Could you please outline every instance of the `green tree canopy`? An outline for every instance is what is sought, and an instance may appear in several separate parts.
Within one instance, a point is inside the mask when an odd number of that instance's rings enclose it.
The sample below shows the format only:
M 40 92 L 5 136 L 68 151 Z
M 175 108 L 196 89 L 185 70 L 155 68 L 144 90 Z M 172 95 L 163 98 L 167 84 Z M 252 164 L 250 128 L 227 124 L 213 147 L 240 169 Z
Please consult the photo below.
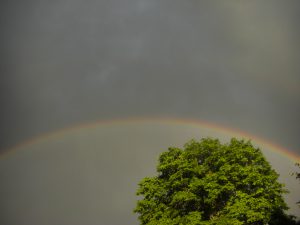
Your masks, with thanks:
M 287 192 L 282 184 L 277 181 L 278 175 L 271 167 L 259 149 L 254 147 L 250 141 L 238 140 L 234 138 L 227 144 L 222 144 L 216 139 L 206 138 L 198 142 L 193 140 L 186 144 L 183 149 L 171 147 L 160 155 L 157 169 L 158 175 L 154 177 L 146 177 L 139 184 L 137 194 L 144 197 L 138 201 L 134 211 L 139 214 L 140 225 L 209 225 L 274 224 L 294 224 L 291 218 L 284 213 L 288 208 L 281 195 Z

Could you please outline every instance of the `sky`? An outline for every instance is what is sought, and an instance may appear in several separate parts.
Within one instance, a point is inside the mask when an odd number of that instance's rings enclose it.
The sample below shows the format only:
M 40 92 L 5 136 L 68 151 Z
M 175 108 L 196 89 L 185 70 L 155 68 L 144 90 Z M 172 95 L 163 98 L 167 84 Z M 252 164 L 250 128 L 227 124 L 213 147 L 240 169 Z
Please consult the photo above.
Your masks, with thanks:
M 125 120 L 116 122 L 92 124 L 88 126 L 53 133 L 28 144 L 21 146 L 0 158 L 0 178 L 1 182 L 0 189 L 0 224 L 21 225 L 51 225 L 55 224 L 72 225 L 93 225 L 97 224 L 110 225 L 120 224 L 125 225 L 135 225 L 139 224 L 137 216 L 133 211 L 139 198 L 135 195 L 139 181 L 146 176 L 151 177 L 157 175 L 155 169 L 158 163 L 158 156 L 170 147 L 177 147 L 182 148 L 184 144 L 192 138 L 196 140 L 208 136 L 220 139 L 223 144 L 227 143 L 234 133 L 201 123 L 194 123 L 185 121 L 163 120 Z M 290 193 L 284 196 L 290 208 L 289 213 L 300 217 L 299 207 L 295 204 L 300 198 L 299 181 L 289 175 L 295 168 L 293 160 L 275 149 L 261 142 L 253 140 L 253 145 L 260 148 L 267 159 L 275 170 L 280 174 L 279 181 L 285 184 Z M 234 136 L 240 138 L 241 134 L 235 132 Z
M 299 1 L 208 1 L 186 1 L 124 0 L 120 1 L 72 0 L 50 1 L 40 0 L 18 1 L 1 1 L 1 84 L 1 141 L 0 146 L 2 151 L 35 136 L 79 124 L 99 120 L 146 116 L 158 116 L 200 119 L 243 130 L 268 139 L 299 153 L 300 66 L 299 35 Z
M 225 1 L 209 0 L 205 1 L 157 0 L 62 0 L 58 1 L 36 0 L 21 1 L 13 0 L 3 0 L 0 4 L 0 107 L 0 152 L 4 152 L 13 147 L 38 136 L 81 124 L 124 118 L 153 117 L 198 119 L 223 126 L 241 130 L 280 145 L 299 155 L 300 83 L 300 56 L 299 1 L 258 1 Z

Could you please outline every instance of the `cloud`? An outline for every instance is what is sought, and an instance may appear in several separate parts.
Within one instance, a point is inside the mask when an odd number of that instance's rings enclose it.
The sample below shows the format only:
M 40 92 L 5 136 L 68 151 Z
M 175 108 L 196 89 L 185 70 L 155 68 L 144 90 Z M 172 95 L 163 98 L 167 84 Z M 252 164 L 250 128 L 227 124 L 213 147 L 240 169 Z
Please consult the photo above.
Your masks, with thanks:
M 295 149 L 299 146 L 298 129 L 297 125 L 299 107 L 299 57 L 298 3 L 288 4 L 277 1 L 270 5 L 260 1 L 242 2 L 231 1 L 227 2 L 137 1 L 130 0 L 126 1 L 44 1 L 38 2 L 33 1 L 17 4 L 13 1 L 6 3 L 3 18 L 5 30 L 1 48 L 5 50 L 5 75 L 1 78 L 3 97 L 1 104 L 4 108 L 1 119 L 2 149 L 33 136 L 79 123 L 100 119 L 149 115 L 169 115 L 181 117 L 193 117 L 208 120 L 253 132 Z

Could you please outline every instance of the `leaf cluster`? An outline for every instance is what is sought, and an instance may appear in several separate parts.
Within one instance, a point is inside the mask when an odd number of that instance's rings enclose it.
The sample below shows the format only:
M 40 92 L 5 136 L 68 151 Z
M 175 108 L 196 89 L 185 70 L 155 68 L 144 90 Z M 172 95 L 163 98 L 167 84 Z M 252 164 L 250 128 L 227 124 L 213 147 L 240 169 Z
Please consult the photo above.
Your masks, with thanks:
M 260 149 L 253 146 L 250 141 L 239 140 L 234 138 L 227 144 L 221 144 L 218 139 L 205 138 L 198 142 L 193 140 L 187 143 L 183 149 L 171 147 L 160 155 L 157 170 L 157 176 L 144 178 L 139 184 L 137 194 L 144 197 L 138 201 L 134 211 L 139 214 L 140 225 L 183 225 L 187 224 L 194 225 L 221 225 L 230 224 L 234 225 L 249 224 L 265 224 L 270 223 L 276 219 L 279 221 L 283 218 L 287 218 L 284 212 L 287 208 L 282 196 L 282 194 L 287 192 L 282 184 L 277 181 L 278 175 L 271 167 L 264 157 Z
M 297 177 L 295 178 L 300 180 L 300 172 L 294 172 L 290 175 Z M 300 163 L 295 163 L 295 166 L 299 168 L 297 169 L 300 169 Z M 297 202 L 297 203 L 300 208 L 300 201 Z

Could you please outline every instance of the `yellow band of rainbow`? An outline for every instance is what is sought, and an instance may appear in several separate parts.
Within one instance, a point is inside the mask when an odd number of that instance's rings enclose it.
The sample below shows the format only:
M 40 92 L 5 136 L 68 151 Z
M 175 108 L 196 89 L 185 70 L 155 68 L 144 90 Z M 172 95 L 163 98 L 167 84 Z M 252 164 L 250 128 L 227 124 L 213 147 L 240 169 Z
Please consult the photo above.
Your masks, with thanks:
M 149 122 L 158 122 L 168 124 L 183 125 L 187 125 L 209 129 L 217 131 L 234 137 L 238 137 L 252 140 L 268 148 L 272 151 L 274 151 L 288 158 L 293 162 L 300 162 L 300 156 L 293 152 L 277 144 L 271 142 L 267 140 L 237 129 L 219 125 L 214 123 L 197 119 L 180 118 L 168 117 L 135 117 L 131 118 L 124 118 L 104 120 L 99 120 L 87 123 L 80 124 L 73 126 L 61 129 L 57 131 L 52 132 L 40 135 L 30 139 L 4 151 L 0 156 L 2 158 L 10 153 L 17 151 L 17 150 L 36 143 L 42 140 L 58 137 L 70 132 L 81 129 L 89 129 L 94 128 L 98 126 L 108 126 L 117 125 L 138 123 Z

